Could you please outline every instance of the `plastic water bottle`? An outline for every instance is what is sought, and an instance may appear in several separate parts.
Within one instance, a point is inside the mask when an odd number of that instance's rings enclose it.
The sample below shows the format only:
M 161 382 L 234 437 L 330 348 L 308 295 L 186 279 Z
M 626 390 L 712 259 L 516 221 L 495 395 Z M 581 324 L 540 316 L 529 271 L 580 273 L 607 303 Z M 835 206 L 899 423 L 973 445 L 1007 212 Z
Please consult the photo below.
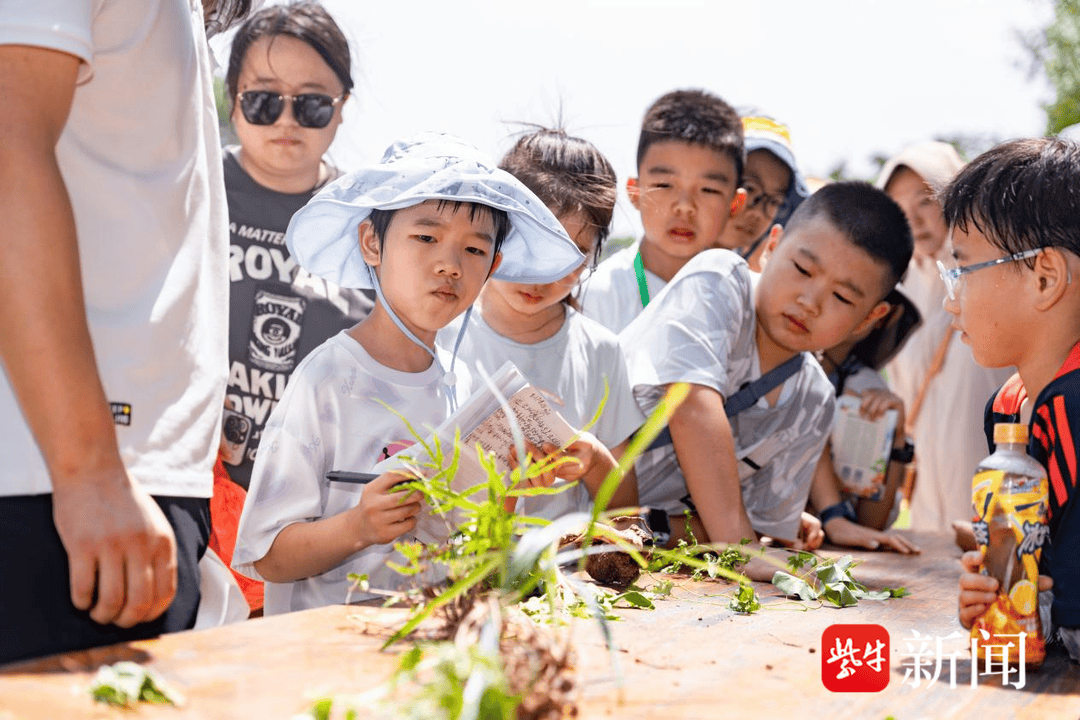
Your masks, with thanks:
M 983 554 L 982 573 L 996 578 L 999 583 L 999 596 L 972 626 L 971 635 L 978 645 L 978 656 L 985 659 L 985 650 L 991 646 L 1008 647 L 1009 664 L 1019 664 L 1023 647 L 1023 661 L 1027 667 L 1037 668 L 1045 657 L 1045 644 L 1038 609 L 1038 566 L 1043 542 L 1048 535 L 1047 517 L 1048 485 L 1046 470 L 1027 453 L 1028 427 L 1022 424 L 1000 423 L 994 426 L 995 452 L 980 462 L 973 479 L 973 526 L 976 540 Z M 993 654 L 995 659 L 1001 659 L 1001 650 Z

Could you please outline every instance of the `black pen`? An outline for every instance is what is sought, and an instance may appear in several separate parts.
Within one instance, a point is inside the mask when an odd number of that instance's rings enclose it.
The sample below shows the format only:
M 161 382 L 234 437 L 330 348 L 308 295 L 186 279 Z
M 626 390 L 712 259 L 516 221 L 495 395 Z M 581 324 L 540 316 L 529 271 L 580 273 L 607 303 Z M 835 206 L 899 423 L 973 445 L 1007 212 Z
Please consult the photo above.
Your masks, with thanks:
M 326 479 L 332 482 L 339 482 L 364 485 L 376 479 L 378 475 L 374 473 L 364 473 L 334 470 L 327 473 Z
M 372 473 L 364 473 L 334 470 L 327 473 L 326 477 L 327 481 L 353 484 L 366 485 L 378 477 L 380 474 Z M 393 484 L 392 487 L 413 481 L 413 478 L 405 478 Z

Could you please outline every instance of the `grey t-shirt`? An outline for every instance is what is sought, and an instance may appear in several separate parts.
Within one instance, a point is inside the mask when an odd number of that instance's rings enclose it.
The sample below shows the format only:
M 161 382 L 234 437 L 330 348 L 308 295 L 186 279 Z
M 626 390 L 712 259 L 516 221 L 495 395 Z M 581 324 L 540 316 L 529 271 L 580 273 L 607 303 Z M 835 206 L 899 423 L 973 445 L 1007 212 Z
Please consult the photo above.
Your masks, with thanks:
M 627 357 L 631 383 L 642 410 L 650 414 L 670 383 L 685 382 L 712 388 L 727 400 L 745 384 L 761 376 L 755 333 L 756 324 L 751 274 L 743 259 L 728 250 L 708 250 L 694 257 L 619 336 Z M 831 429 L 835 407 L 833 388 L 817 361 L 807 353 L 800 370 L 785 381 L 776 404 L 771 407 L 765 398 L 730 419 L 744 505 L 754 530 L 773 537 L 795 539 L 815 468 Z M 641 504 L 683 513 L 688 491 L 672 444 L 643 453 L 636 464 Z
M 224 152 L 224 174 L 229 210 L 230 248 L 229 258 L 230 288 L 229 376 L 223 421 L 222 457 L 231 478 L 246 489 L 249 484 L 253 462 L 266 419 L 284 391 L 288 378 L 300 360 L 321 343 L 366 316 L 373 306 L 372 292 L 342 289 L 300 268 L 285 246 L 285 231 L 294 213 L 307 203 L 319 188 L 299 194 L 283 194 L 258 185 L 240 165 L 233 147 Z

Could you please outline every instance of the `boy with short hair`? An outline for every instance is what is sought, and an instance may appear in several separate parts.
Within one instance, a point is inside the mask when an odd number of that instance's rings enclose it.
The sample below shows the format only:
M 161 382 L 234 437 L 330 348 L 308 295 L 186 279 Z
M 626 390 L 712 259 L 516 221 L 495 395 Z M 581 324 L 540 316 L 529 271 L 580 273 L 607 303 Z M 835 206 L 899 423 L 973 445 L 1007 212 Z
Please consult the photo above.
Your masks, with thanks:
M 641 503 L 677 515 L 693 510 L 710 542 L 736 542 L 761 535 L 790 540 L 797 536 L 817 460 L 832 427 L 835 400 L 832 386 L 810 352 L 830 347 L 874 323 L 890 309 L 883 300 L 908 264 L 913 241 L 902 211 L 885 194 L 864 183 L 839 183 L 824 187 L 800 206 L 782 233 L 770 240 L 768 262 L 756 281 L 741 258 L 726 249 L 709 250 L 692 259 L 619 338 L 628 355 L 631 382 L 642 409 L 650 413 L 670 383 L 688 382 L 692 388 L 669 422 L 672 443 L 652 448 L 636 464 Z M 757 559 L 744 569 L 752 579 L 771 580 L 774 567 Z M 770 380 L 786 368 L 788 376 L 768 386 Z
M 730 217 L 740 210 L 746 195 L 739 187 L 744 161 L 742 121 L 732 107 L 719 97 L 703 90 L 677 90 L 660 97 L 648 110 L 644 118 L 637 151 L 638 177 L 627 179 L 628 199 L 641 214 L 643 236 L 640 242 L 613 255 L 593 272 L 581 289 L 580 297 L 584 313 L 618 334 L 694 255 L 715 245 Z
M 1080 521 L 1076 491 L 1080 430 L 1080 281 L 1080 224 L 1080 145 L 1058 139 L 1041 138 L 1006 142 L 982 154 L 961 171 L 943 192 L 945 219 L 950 230 L 953 261 L 940 269 L 949 294 L 945 306 L 977 362 L 987 367 L 1017 367 L 1017 372 L 987 404 L 984 428 L 991 449 L 993 425 L 998 422 L 1022 422 L 1030 426 L 1028 452 L 1047 469 L 1049 482 L 1049 537 L 1042 550 L 1041 570 L 1053 580 L 1052 624 L 1074 660 L 1080 661 L 1080 573 L 1075 556 L 1080 546 Z M 968 628 L 996 597 L 998 580 L 976 573 L 982 557 L 976 551 L 963 555 L 964 574 L 960 577 L 959 618 Z
M 268 421 L 240 522 L 233 566 L 239 572 L 265 582 L 265 613 L 274 614 L 345 601 L 350 573 L 368 573 L 374 587 L 393 587 L 402 581 L 386 564 L 396 557 L 391 541 L 413 528 L 422 506 L 415 492 L 404 498 L 392 489 L 402 476 L 388 471 L 365 485 L 330 482 L 330 471 L 364 472 L 414 442 L 406 421 L 418 431 L 441 424 L 467 392 L 466 381 L 456 379 L 454 358 L 444 359 L 435 348 L 435 333 L 471 306 L 489 276 L 520 282 L 552 282 L 579 266 L 585 259 L 556 219 L 524 185 L 469 146 L 449 136 L 429 135 L 392 146 L 379 164 L 347 174 L 322 190 L 291 219 L 286 244 L 301 266 L 343 288 L 374 288 L 378 301 L 366 319 L 324 342 L 300 363 Z

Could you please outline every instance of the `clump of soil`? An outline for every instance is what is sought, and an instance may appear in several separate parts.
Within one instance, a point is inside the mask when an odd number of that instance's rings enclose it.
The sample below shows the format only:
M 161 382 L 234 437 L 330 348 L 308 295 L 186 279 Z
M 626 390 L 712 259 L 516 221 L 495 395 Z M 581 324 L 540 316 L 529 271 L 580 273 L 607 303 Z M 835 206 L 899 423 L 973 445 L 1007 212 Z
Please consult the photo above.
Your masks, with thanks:
M 604 547 L 606 551 L 590 555 L 586 558 L 585 570 L 597 583 L 617 588 L 627 587 L 639 577 L 641 568 L 631 555 L 616 544 L 613 538 L 598 535 L 593 538 L 591 547 Z M 637 516 L 618 516 L 610 520 L 607 524 L 612 535 L 639 551 L 644 551 L 645 543 L 652 540 L 652 534 L 644 520 Z M 563 545 L 572 545 L 581 546 L 583 539 L 583 533 L 564 539 Z

